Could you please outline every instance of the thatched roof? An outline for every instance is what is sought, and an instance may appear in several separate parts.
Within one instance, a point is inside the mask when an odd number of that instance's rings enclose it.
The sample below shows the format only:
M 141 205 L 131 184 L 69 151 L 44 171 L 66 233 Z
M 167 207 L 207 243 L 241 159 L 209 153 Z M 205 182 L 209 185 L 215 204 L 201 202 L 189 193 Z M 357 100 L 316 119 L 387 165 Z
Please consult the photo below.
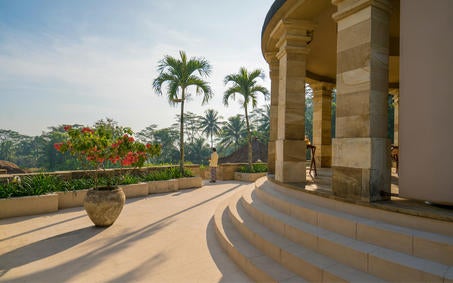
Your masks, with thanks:
M 246 144 L 228 156 L 219 158 L 219 163 L 244 163 L 248 162 L 248 145 Z M 259 161 L 263 162 L 267 162 L 268 154 L 267 144 L 264 144 L 256 139 L 252 141 L 252 158 L 254 163 Z
M 6 169 L 8 175 L 9 174 L 16 174 L 25 173 L 25 171 L 20 168 L 20 167 L 13 163 L 12 162 L 0 160 L 0 169 Z

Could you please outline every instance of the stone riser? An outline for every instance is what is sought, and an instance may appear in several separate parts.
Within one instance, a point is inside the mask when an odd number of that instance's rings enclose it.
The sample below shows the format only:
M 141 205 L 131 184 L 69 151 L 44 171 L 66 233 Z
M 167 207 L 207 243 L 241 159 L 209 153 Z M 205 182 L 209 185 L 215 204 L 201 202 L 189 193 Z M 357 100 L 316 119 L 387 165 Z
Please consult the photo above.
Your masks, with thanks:
M 302 221 L 356 240 L 393 250 L 413 256 L 425 259 L 447 265 L 453 266 L 453 238 L 446 236 L 403 227 L 395 226 L 371 219 L 346 214 L 340 211 L 335 211 L 314 205 L 312 203 L 298 202 L 294 196 L 294 192 L 290 192 L 291 201 L 279 194 L 284 191 L 280 188 L 279 192 L 274 191 L 272 186 L 267 186 L 262 183 L 262 187 L 255 190 L 256 195 L 265 203 L 279 211 L 296 218 Z M 356 213 L 361 208 L 356 205 Z
M 229 204 L 228 210 L 232 222 L 243 237 L 261 251 L 287 269 L 299 275 L 310 282 L 350 282 L 359 278 L 361 282 L 380 282 L 378 278 L 366 274 L 313 251 L 290 241 L 270 231 L 265 227 L 254 221 L 252 217 L 248 215 L 240 203 L 240 201 L 236 201 Z
M 313 194 L 302 193 L 298 190 L 290 189 L 268 182 L 266 178 L 262 178 L 256 182 L 256 187 L 260 187 L 265 182 L 267 182 L 266 186 L 271 187 L 273 191 L 279 192 L 291 198 L 298 200 L 324 208 L 333 209 L 338 212 L 343 213 L 352 217 L 355 216 L 390 224 L 400 227 L 404 227 L 429 232 L 435 234 L 447 236 L 451 239 L 453 236 L 452 222 L 444 221 L 428 218 L 420 217 L 415 213 L 412 215 L 375 208 L 379 205 L 377 202 L 376 207 L 358 205 L 318 196 Z
M 288 201 L 288 196 L 283 195 L 279 188 L 262 189 L 264 177 L 256 182 L 257 188 L 250 187 L 236 194 L 215 217 L 215 223 L 217 235 L 224 248 L 230 256 L 250 277 L 259 282 L 266 281 L 276 281 L 280 282 L 305 280 L 323 282 L 357 282 L 396 281 L 453 282 L 453 267 L 417 257 L 387 248 L 383 248 L 380 243 L 370 244 L 363 241 L 363 237 L 370 237 L 369 241 L 387 240 L 405 244 L 407 235 L 411 236 L 410 244 L 425 250 L 431 250 L 426 258 L 439 256 L 438 250 L 442 244 L 445 251 L 438 261 L 450 261 L 449 252 L 451 238 L 445 235 L 437 235 L 431 232 L 416 231 L 383 223 L 350 215 L 337 210 L 337 206 L 333 206 L 333 212 L 308 202 L 305 207 L 297 209 L 295 204 L 301 200 Z M 286 272 L 296 274 L 300 277 L 280 276 Z M 361 225 L 368 225 L 367 234 Z M 430 239 L 423 244 L 420 239 Z M 266 260 L 266 265 L 259 264 Z
M 241 195 L 237 195 L 237 196 L 227 200 L 218 207 L 213 217 L 215 230 L 219 243 L 233 261 L 251 278 L 257 282 L 306 282 L 302 278 L 289 271 L 284 269 L 271 259 L 263 254 L 260 250 L 256 249 L 245 240 L 234 227 L 227 209 L 230 203 L 236 203 Z
M 406 255 L 373 245 L 368 244 L 333 233 L 321 228 L 312 225 L 300 223 L 285 215 L 279 215 L 278 211 L 273 213 L 271 208 L 262 205 L 258 207 L 257 201 L 252 199 L 249 194 L 244 194 L 242 200 L 242 204 L 250 214 L 262 224 L 267 227 L 286 238 L 303 246 L 344 264 L 375 276 L 379 276 L 391 281 L 406 280 L 425 280 L 442 282 L 444 276 L 448 269 L 448 266 L 435 263 Z M 381 272 L 385 270 L 385 275 Z

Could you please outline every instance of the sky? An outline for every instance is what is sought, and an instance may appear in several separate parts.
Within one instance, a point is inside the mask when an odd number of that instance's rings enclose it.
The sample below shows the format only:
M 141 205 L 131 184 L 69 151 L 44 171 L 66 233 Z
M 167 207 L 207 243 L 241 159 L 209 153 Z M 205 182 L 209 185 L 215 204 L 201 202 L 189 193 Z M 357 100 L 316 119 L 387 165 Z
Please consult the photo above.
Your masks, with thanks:
M 244 112 L 239 101 L 231 101 L 228 108 L 223 105 L 222 98 L 227 86 L 222 82 L 226 75 L 238 72 L 241 66 L 250 70 L 260 68 L 267 75 L 260 85 L 270 88 L 269 69 L 261 53 L 261 29 L 267 12 L 273 0 L 116 0 L 0 0 L 0 129 L 10 129 L 26 135 L 39 135 L 49 127 L 67 124 L 93 125 L 97 121 L 106 117 L 114 119 L 121 125 L 131 127 L 136 133 L 152 124 L 157 124 L 159 128 L 165 128 L 176 122 L 175 116 L 179 113 L 179 105 L 175 107 L 169 105 L 166 96 L 160 96 L 152 89 L 152 82 L 158 75 L 157 64 L 166 54 L 177 58 L 181 49 L 190 57 L 205 57 L 213 67 L 211 76 L 207 79 L 215 95 L 208 105 L 201 106 L 202 96 L 195 96 L 185 104 L 185 110 L 201 115 L 209 108 L 217 110 L 224 119 Z M 260 98 L 259 106 L 269 103 Z

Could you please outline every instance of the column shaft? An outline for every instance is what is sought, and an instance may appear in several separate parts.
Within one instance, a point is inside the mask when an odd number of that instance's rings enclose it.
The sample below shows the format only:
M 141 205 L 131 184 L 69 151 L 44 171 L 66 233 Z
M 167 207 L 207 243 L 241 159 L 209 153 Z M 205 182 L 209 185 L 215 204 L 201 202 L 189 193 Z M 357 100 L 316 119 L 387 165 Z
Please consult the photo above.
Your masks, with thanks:
M 388 68 L 389 10 L 390 4 L 388 0 L 373 0 L 367 1 L 345 0 L 335 0 L 334 4 L 338 6 L 338 12 L 333 15 L 338 24 L 337 51 L 337 95 L 336 138 L 333 142 L 333 175 L 332 188 L 335 195 L 349 199 L 367 201 L 390 199 L 390 165 L 389 142 L 387 138 L 387 114 Z
M 315 160 L 318 167 L 325 167 L 330 168 L 332 161 L 332 143 L 331 130 L 332 116 L 331 112 L 332 106 L 332 85 L 324 83 L 312 84 L 313 94 L 313 144 L 316 148 Z
M 276 144 L 277 137 L 278 115 L 278 106 L 279 84 L 279 61 L 276 57 L 276 52 L 272 52 L 264 54 L 269 65 L 270 72 L 271 86 L 271 93 L 270 116 L 270 134 L 268 146 L 268 172 L 271 174 L 275 174 Z
M 278 35 L 279 40 L 277 44 L 279 51 L 277 55 L 279 62 L 279 85 L 277 130 L 276 151 L 275 177 L 277 181 L 286 182 L 303 183 L 306 179 L 305 171 L 306 164 L 305 124 L 305 90 L 306 58 L 309 51 L 307 44 L 311 39 L 310 32 L 314 27 L 311 23 L 291 21 L 289 22 L 281 22 L 273 33 Z

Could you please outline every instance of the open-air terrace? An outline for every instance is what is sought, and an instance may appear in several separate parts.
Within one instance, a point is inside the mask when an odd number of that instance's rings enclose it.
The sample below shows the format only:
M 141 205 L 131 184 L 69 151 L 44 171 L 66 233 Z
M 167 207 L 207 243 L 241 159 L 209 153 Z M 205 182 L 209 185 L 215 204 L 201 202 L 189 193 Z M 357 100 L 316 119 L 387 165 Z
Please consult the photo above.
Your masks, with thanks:
M 227 237 L 234 247 L 251 260 L 261 258 L 262 264 L 283 278 L 292 278 L 293 282 L 303 282 L 301 277 L 289 271 L 282 271 L 276 261 L 272 265 L 259 255 L 253 246 L 241 247 L 242 242 L 235 243 L 241 236 L 228 225 L 222 215 L 222 207 L 240 204 L 237 208 L 240 214 L 242 209 L 248 210 L 247 201 L 264 211 L 261 193 L 268 191 L 267 176 L 254 183 L 226 180 L 211 184 L 205 179 L 201 188 L 149 195 L 144 197 L 128 199 L 119 219 L 109 228 L 94 227 L 82 207 L 64 209 L 54 213 L 10 218 L 0 220 L 0 282 L 79 282 L 87 280 L 94 282 L 250 282 L 258 278 L 250 274 L 250 268 L 234 264 L 235 259 L 222 241 Z M 391 200 L 372 203 L 362 203 L 353 210 L 376 208 L 383 214 L 397 212 L 401 215 L 416 215 L 427 220 L 418 224 L 422 230 L 425 224 L 440 221 L 452 225 L 453 211 L 449 207 L 429 205 L 423 202 L 403 199 L 397 196 L 398 185 L 393 183 Z M 319 167 L 316 178 L 307 168 L 307 185 L 303 188 L 299 185 L 280 184 L 282 190 L 289 188 L 291 192 L 330 199 L 340 200 L 333 196 L 330 186 L 331 174 L 329 169 Z M 378 239 L 405 246 L 400 237 L 394 235 L 385 239 Z M 444 271 L 439 271 L 441 277 L 451 277 L 452 267 L 437 263 L 437 268 L 447 266 L 448 274 Z M 443 241 L 449 243 L 445 248 L 447 252 L 452 250 L 451 236 Z M 261 267 L 259 261 L 251 273 L 259 275 Z M 324 277 L 331 272 L 335 273 L 335 268 L 325 266 Z M 253 226 L 244 213 L 243 223 Z M 451 257 L 446 259 L 439 260 L 444 264 L 451 263 Z M 234 203 L 238 195 L 242 197 L 242 202 Z M 318 221 L 322 222 L 322 213 L 318 211 Z M 393 173 L 393 181 L 397 181 L 397 175 Z M 431 249 L 437 251 L 434 243 Z M 299 248 L 293 247 L 294 252 Z
M 82 207 L 67 209 L 54 213 L 5 219 L 0 220 L 0 282 L 153 282 L 250 282 L 246 275 L 241 272 L 227 256 L 215 239 L 215 232 L 211 219 L 216 207 L 236 191 L 251 184 L 234 181 L 221 181 L 215 184 L 206 185 L 201 188 L 162 194 L 128 200 L 118 220 L 109 228 L 95 228 Z

